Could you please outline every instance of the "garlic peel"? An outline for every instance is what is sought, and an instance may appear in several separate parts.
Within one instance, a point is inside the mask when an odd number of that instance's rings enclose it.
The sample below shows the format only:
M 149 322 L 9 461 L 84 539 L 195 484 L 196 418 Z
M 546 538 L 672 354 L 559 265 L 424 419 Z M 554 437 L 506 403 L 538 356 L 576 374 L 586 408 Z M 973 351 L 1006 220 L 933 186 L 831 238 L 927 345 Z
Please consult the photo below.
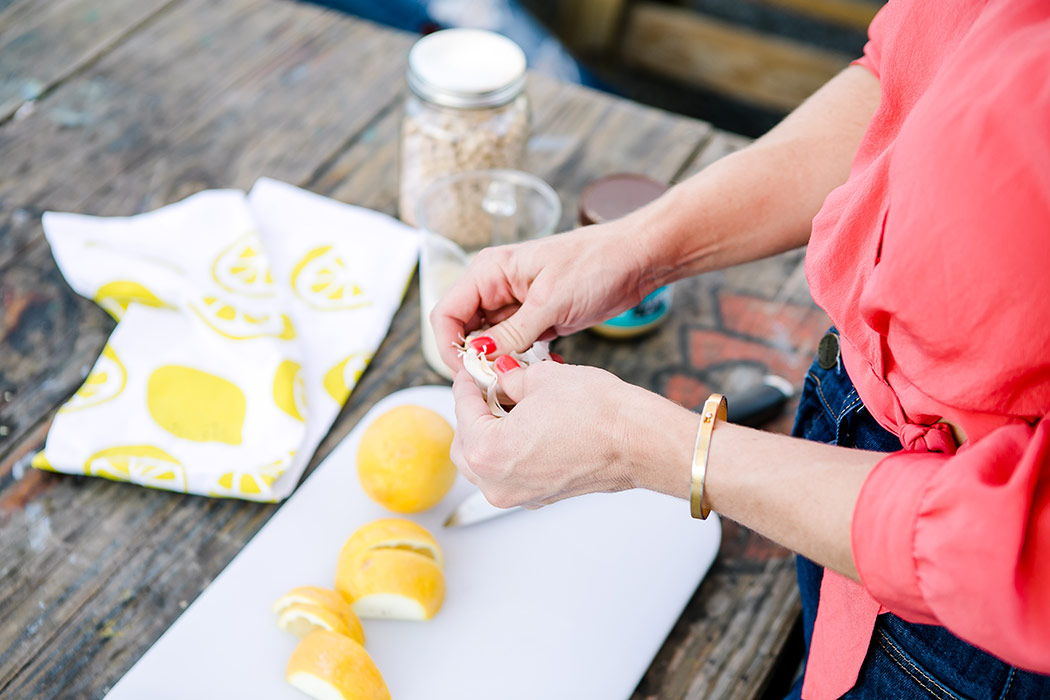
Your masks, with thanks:
M 457 346 L 464 367 L 474 380 L 494 416 L 501 417 L 509 414 L 500 402 L 506 403 L 510 400 L 499 388 L 497 375 L 495 369 L 495 362 L 473 348 L 470 344 L 471 338 L 464 339 L 462 345 Z M 531 347 L 520 353 L 507 353 L 523 367 L 551 359 L 548 341 L 537 341 Z

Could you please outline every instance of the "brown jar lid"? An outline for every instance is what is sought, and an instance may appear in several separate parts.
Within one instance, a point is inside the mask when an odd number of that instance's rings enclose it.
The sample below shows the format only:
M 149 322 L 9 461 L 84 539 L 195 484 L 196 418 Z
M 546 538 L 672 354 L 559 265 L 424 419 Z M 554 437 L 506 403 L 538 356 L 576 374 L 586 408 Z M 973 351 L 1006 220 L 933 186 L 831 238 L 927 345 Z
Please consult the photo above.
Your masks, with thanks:
M 580 197 L 578 209 L 578 220 L 581 225 L 597 224 L 620 218 L 656 199 L 670 188 L 665 184 L 640 174 L 619 173 L 609 175 L 593 181 L 585 187 Z

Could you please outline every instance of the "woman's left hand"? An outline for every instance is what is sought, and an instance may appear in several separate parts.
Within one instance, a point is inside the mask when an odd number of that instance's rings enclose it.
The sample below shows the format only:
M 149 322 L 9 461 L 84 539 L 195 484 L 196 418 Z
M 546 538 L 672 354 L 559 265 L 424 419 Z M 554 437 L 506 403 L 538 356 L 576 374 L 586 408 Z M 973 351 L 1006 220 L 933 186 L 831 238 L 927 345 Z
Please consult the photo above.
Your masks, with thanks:
M 466 478 L 480 488 L 492 505 L 505 508 L 517 505 L 534 508 L 585 493 L 618 491 L 641 486 L 665 491 L 657 472 L 671 452 L 683 470 L 670 478 L 688 483 L 689 454 L 676 455 L 683 448 L 672 446 L 671 430 L 687 436 L 696 431 L 697 416 L 650 392 L 624 382 L 608 372 L 596 368 L 546 362 L 497 372 L 501 387 L 516 405 L 507 417 L 494 417 L 467 371 L 459 371 L 453 386 L 456 403 L 457 428 L 451 450 L 452 459 Z

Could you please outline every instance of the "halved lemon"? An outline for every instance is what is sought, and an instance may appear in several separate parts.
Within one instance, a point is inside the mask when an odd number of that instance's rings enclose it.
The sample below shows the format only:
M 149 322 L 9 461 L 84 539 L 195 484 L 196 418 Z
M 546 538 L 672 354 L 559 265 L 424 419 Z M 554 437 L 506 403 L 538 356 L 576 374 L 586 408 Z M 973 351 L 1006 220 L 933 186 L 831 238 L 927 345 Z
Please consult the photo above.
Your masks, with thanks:
M 284 607 L 278 615 L 277 627 L 301 638 L 318 629 L 330 631 L 350 638 L 361 644 L 365 641 L 363 628 L 356 614 L 349 607 L 344 614 L 319 605 L 304 603 L 294 603 Z
M 268 297 L 274 294 L 273 276 L 268 261 L 263 253 L 261 244 L 256 233 L 252 232 L 241 237 L 219 254 L 212 266 L 212 276 L 215 282 L 228 291 L 252 297 Z
M 425 528 L 410 520 L 399 518 L 386 518 L 370 522 L 357 529 L 346 541 L 341 550 L 336 569 L 336 589 L 342 592 L 346 590 L 364 555 L 375 549 L 397 549 L 415 552 L 434 560 L 439 566 L 443 566 L 443 554 L 436 540 Z
M 104 348 L 94 367 L 82 385 L 70 399 L 60 408 L 60 412 L 68 412 L 93 407 L 99 405 L 115 398 L 123 391 L 127 382 L 127 373 L 123 364 L 111 346 L 107 344 Z
M 380 672 L 362 645 L 342 635 L 318 629 L 302 639 L 291 656 L 286 668 L 286 679 L 292 686 L 316 700 L 390 700 L 390 693 Z
M 353 600 L 352 607 L 361 619 L 370 618 L 412 620 L 429 620 L 438 612 L 444 600 L 445 584 L 442 570 L 433 559 L 415 552 L 398 549 L 373 549 L 363 555 L 345 585 L 346 590 L 339 590 L 345 597 L 348 593 Z
M 272 337 L 284 340 L 296 338 L 295 330 L 290 318 L 286 314 L 274 312 L 253 313 L 242 310 L 229 301 L 216 296 L 205 296 L 196 301 L 190 301 L 189 306 L 200 319 L 210 328 L 224 337 L 234 340 L 244 340 L 263 337 Z
M 295 294 L 308 305 L 320 310 L 343 310 L 359 307 L 370 303 L 361 287 L 354 281 L 352 272 L 333 245 L 324 245 L 310 250 L 293 268 L 291 282 Z

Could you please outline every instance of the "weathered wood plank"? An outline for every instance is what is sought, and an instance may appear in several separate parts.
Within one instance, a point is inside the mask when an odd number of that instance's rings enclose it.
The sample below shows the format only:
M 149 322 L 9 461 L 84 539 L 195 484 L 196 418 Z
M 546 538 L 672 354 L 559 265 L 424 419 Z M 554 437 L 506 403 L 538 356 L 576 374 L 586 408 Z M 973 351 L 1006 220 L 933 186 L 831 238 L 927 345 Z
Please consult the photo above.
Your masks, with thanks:
M 688 10 L 644 1 L 633 7 L 628 17 L 621 52 L 625 61 L 681 81 L 722 92 L 769 108 L 787 110 L 795 107 L 849 63 L 849 57 L 773 36 L 769 36 L 699 15 Z
M 86 189 L 38 195 L 54 198 L 47 206 L 104 214 L 128 214 L 151 209 L 207 187 L 248 187 L 262 173 L 294 182 L 303 181 L 397 94 L 402 63 L 389 57 L 402 55 L 409 42 L 406 36 L 376 33 L 366 24 L 346 20 L 330 23 L 329 16 L 311 8 L 306 14 L 315 20 L 296 32 L 286 31 L 288 20 L 277 13 L 277 26 L 259 26 L 260 33 L 281 31 L 286 41 L 257 42 L 240 50 L 243 78 L 234 90 L 212 94 L 210 103 L 164 134 L 152 133 L 134 161 L 121 170 L 124 152 L 98 154 L 94 169 L 112 173 L 102 185 L 88 177 L 66 178 L 82 183 Z M 0 440 L 0 454 L 80 383 L 82 369 L 93 361 L 110 326 L 101 311 L 82 301 L 75 301 L 51 262 L 46 245 L 40 239 L 39 216 L 26 214 L 25 233 L 36 240 L 4 278 L 2 291 L 12 306 L 39 312 L 44 306 L 57 312 L 53 317 L 24 312 L 0 330 L 0 338 L 19 338 L 45 319 L 56 326 L 15 347 L 24 350 L 0 356 L 0 385 L 15 393 L 14 400 L 0 407 L 0 425 L 7 426 L 7 440 Z M 339 88 L 330 76 L 342 73 L 344 65 L 355 65 L 374 81 L 354 88 L 349 75 Z M 56 163 L 38 177 L 59 182 L 72 167 Z M 181 15 L 174 13 L 159 28 L 186 35 Z M 56 101 L 78 88 L 78 80 L 53 95 Z M 86 83 L 95 80 L 93 72 L 82 77 Z M 144 125 L 132 122 L 128 127 L 141 131 Z M 44 204 L 33 204 L 34 213 L 45 208 Z M 198 82 L 213 73 L 197 73 Z M 51 124 L 37 122 L 47 132 Z M 201 87 L 194 94 L 208 93 Z
M 861 31 L 865 30 L 883 3 L 876 0 L 757 0 L 763 4 L 777 6 L 796 13 L 810 16 Z
M 131 32 L 177 0 L 110 0 L 101 3 L 95 0 L 37 0 L 27 6 L 9 8 L 10 15 L 0 13 L 0 124 L 15 113 L 22 105 L 32 101 L 61 81 L 112 48 Z M 15 9 L 23 9 L 16 16 Z

